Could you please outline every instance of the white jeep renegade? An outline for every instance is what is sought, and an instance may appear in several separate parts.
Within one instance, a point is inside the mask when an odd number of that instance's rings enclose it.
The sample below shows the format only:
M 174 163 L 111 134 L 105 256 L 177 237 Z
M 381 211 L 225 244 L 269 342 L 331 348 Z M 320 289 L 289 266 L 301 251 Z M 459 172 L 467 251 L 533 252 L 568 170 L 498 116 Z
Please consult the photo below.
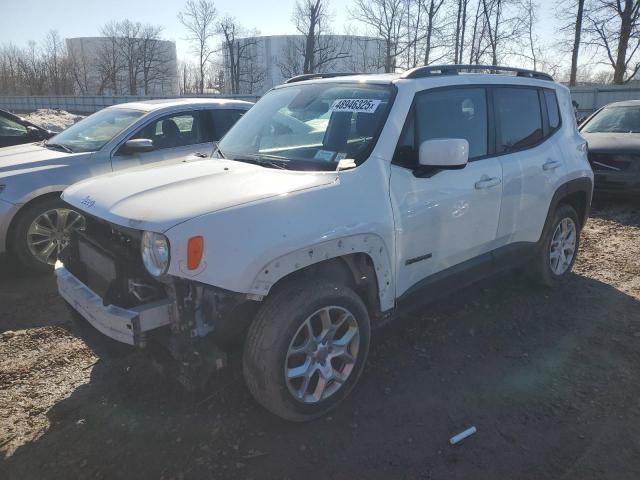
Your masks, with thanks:
M 442 66 L 417 68 L 401 74 L 369 75 L 310 75 L 294 78 L 267 93 L 223 138 L 213 159 L 92 178 L 65 189 L 62 199 L 87 214 L 86 229 L 76 232 L 56 268 L 59 292 L 84 321 L 111 339 L 147 349 L 189 387 L 201 387 L 213 372 L 226 366 L 231 344 L 243 344 L 243 371 L 249 390 L 264 407 L 283 418 L 300 421 L 315 418 L 338 404 L 354 388 L 366 362 L 371 329 L 395 314 L 509 267 L 523 266 L 548 286 L 564 281 L 575 262 L 580 232 L 591 205 L 593 175 L 586 157 L 586 144 L 576 129 L 569 91 L 543 73 L 498 67 Z

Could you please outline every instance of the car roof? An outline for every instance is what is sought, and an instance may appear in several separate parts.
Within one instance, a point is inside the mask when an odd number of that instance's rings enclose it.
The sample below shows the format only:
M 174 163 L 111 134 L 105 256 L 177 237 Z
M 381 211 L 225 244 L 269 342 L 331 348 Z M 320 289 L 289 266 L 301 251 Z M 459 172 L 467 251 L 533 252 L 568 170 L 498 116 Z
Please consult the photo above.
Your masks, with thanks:
M 529 82 L 540 85 L 548 85 L 559 86 L 549 75 L 542 72 L 518 68 L 510 67 L 479 65 L 432 65 L 424 67 L 417 67 L 403 72 L 366 74 L 358 73 L 324 73 L 301 75 L 290 79 L 281 86 L 300 83 L 326 83 L 353 82 L 383 84 L 390 84 L 402 81 L 420 81 L 437 79 L 441 81 L 445 79 L 464 78 L 466 83 L 496 83 L 496 78 L 500 82 L 518 84 L 530 84 Z
M 233 108 L 248 109 L 254 104 L 251 102 L 226 98 L 168 98 L 166 99 L 158 99 L 132 102 L 113 105 L 111 108 L 125 108 L 150 112 L 167 108 L 183 106 L 201 106 L 211 108 Z
M 605 108 L 614 107 L 630 107 L 635 106 L 640 107 L 640 100 L 625 100 L 627 101 L 614 102 L 606 105 Z

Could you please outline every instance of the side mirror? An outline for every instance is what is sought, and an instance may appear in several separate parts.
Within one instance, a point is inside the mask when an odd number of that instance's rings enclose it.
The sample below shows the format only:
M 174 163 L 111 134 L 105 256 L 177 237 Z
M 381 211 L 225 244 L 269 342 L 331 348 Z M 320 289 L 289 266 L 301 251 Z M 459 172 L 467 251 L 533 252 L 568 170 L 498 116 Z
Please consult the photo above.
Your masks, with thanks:
M 41 131 L 38 129 L 32 126 L 27 126 L 26 129 L 27 129 L 27 133 L 26 134 L 28 138 L 36 140 L 42 139 Z
M 147 152 L 152 151 L 154 148 L 153 141 L 150 139 L 146 139 L 142 138 L 140 139 L 133 139 L 126 141 L 121 149 L 121 153 L 127 154 L 131 154 Z
M 431 167 L 441 169 L 459 169 L 464 168 L 468 161 L 469 153 L 469 145 L 466 139 L 443 138 L 445 139 L 438 139 L 426 140 L 420 144 L 419 153 L 419 165 L 425 167 Z

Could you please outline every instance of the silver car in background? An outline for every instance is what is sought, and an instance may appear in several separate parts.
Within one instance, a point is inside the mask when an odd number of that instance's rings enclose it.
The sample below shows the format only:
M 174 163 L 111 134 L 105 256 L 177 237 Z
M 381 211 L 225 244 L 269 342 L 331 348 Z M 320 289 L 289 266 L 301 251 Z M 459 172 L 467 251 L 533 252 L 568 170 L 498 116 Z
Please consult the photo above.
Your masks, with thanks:
M 89 177 L 130 168 L 192 160 L 210 156 L 217 142 L 226 132 L 253 104 L 249 102 L 221 99 L 169 99 L 120 104 L 106 108 L 86 118 L 47 141 L 11 147 L 0 148 L 0 254 L 7 252 L 24 267 L 40 271 L 52 269 L 58 253 L 68 242 L 71 230 L 84 227 L 84 218 L 60 200 L 60 194 L 67 186 Z

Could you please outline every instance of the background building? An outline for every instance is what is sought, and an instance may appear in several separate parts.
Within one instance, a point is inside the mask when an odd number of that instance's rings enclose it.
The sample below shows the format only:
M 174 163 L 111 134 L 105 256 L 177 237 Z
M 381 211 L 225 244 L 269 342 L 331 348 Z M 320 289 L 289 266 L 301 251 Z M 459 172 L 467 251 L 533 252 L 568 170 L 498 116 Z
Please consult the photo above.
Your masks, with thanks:
M 227 94 L 237 93 L 242 94 L 261 94 L 291 77 L 303 73 L 305 37 L 301 35 L 277 35 L 240 38 L 236 41 L 233 63 L 227 50 L 224 51 L 224 83 L 223 92 Z M 384 72 L 384 44 L 382 40 L 373 37 L 342 35 L 323 35 L 316 38 L 316 45 L 314 57 L 314 72 L 349 72 L 372 73 Z
M 81 95 L 95 94 L 100 95 L 178 95 L 179 91 L 175 42 L 160 40 L 156 38 L 99 37 L 66 38 L 66 43 L 70 60 L 73 66 L 71 70 L 74 77 L 74 85 L 75 93 Z

